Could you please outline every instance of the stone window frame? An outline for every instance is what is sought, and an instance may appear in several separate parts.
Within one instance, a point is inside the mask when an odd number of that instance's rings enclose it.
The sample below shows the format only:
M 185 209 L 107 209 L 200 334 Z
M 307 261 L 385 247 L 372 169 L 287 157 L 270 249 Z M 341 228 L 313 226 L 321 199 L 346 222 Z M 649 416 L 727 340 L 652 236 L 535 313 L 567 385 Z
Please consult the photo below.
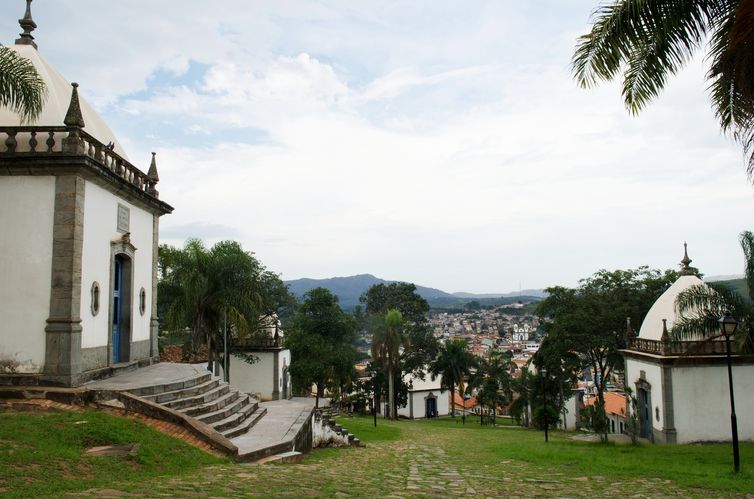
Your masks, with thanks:
M 144 315 L 146 311 L 146 291 L 144 287 L 141 287 L 140 291 L 139 292 L 139 312 L 141 316 L 145 316 Z
M 93 281 L 90 292 L 91 300 L 90 307 L 92 316 L 97 316 L 100 310 L 101 306 L 101 287 L 97 281 Z

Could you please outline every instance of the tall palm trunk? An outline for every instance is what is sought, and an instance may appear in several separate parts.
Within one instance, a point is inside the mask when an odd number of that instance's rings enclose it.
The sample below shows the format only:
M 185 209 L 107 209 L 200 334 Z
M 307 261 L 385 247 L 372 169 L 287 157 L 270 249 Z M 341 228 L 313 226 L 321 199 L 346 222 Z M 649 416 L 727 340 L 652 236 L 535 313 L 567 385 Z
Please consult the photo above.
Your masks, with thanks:
M 455 385 L 452 381 L 448 384 L 450 385 L 451 399 L 451 414 L 454 419 L 455 417 Z
M 388 368 L 388 392 L 389 414 L 389 419 L 396 419 L 395 410 L 394 386 L 393 371 L 392 364 Z

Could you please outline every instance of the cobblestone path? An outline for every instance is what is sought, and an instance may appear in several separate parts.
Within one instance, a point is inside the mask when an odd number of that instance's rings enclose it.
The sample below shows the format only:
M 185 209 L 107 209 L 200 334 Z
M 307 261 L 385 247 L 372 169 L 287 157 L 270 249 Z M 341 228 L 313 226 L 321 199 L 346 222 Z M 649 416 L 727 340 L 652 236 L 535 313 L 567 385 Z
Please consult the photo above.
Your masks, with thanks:
M 470 438 L 484 438 L 484 434 L 461 429 L 427 430 L 416 424 L 395 440 L 370 442 L 366 448 L 320 449 L 307 456 L 302 464 L 280 465 L 227 464 L 207 467 L 195 474 L 178 477 L 159 477 L 139 483 L 75 493 L 75 497 L 171 497 L 390 497 L 394 498 L 417 497 L 744 497 L 754 499 L 754 495 L 734 495 L 679 486 L 672 481 L 649 476 L 629 479 L 612 479 L 607 476 L 573 471 L 571 463 L 544 467 L 531 462 L 509 459 L 485 462 L 462 452 Z

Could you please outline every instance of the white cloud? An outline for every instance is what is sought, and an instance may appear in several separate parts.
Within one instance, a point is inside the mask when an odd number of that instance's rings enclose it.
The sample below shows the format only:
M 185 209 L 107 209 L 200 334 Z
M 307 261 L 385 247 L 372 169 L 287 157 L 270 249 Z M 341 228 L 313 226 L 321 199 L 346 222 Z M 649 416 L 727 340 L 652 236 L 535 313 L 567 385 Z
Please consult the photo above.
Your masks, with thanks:
M 575 36 L 583 31 L 594 0 L 542 5 L 531 2 L 392 2 L 362 5 L 337 2 L 221 2 L 208 9 L 204 3 L 178 1 L 109 3 L 105 12 L 90 0 L 75 5 L 92 16 L 79 16 L 66 1 L 34 4 L 41 50 L 68 78 L 80 80 L 84 93 L 98 104 L 133 158 L 149 158 L 149 150 L 158 150 L 161 197 L 177 209 L 162 221 L 166 243 L 179 244 L 192 229 L 210 241 L 233 236 L 286 278 L 344 275 L 367 272 L 455 291 L 501 291 L 559 283 L 572 284 L 601 267 L 674 266 L 686 238 L 694 259 L 707 274 L 737 273 L 741 259 L 735 236 L 748 225 L 751 196 L 739 150 L 721 135 L 707 104 L 702 64 L 697 61 L 671 81 L 666 92 L 636 119 L 627 115 L 615 83 L 588 91 L 577 88 L 567 69 Z

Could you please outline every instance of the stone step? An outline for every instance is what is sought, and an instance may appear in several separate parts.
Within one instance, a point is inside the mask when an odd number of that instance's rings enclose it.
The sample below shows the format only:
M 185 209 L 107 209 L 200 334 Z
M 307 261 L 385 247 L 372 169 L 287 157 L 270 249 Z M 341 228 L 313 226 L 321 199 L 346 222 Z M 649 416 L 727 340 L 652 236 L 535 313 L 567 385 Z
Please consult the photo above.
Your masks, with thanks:
M 236 412 L 247 409 L 247 406 L 252 406 L 250 412 L 256 409 L 256 401 L 253 405 L 248 395 L 241 395 L 238 399 L 217 410 L 195 416 L 199 420 L 207 424 L 213 424 L 226 418 Z
M 303 459 L 303 453 L 296 451 L 290 451 L 266 457 L 256 462 L 256 464 L 261 464 L 276 463 L 287 464 L 300 463 Z
M 208 381 L 194 386 L 177 390 L 153 394 L 143 396 L 147 399 L 160 404 L 164 404 L 178 399 L 202 394 L 218 386 L 220 382 L 220 378 L 213 378 Z
M 240 425 L 257 410 L 258 406 L 257 402 L 249 403 L 247 400 L 243 405 L 232 412 L 227 414 L 223 419 L 215 419 L 211 424 L 216 431 L 220 432 L 234 428 Z
M 261 410 L 257 410 L 240 425 L 235 428 L 228 430 L 222 431 L 221 434 L 225 437 L 230 439 L 245 433 L 253 427 L 267 412 L 267 408 L 262 408 Z
M 187 412 L 182 409 L 193 408 L 197 406 L 201 406 L 225 396 L 230 390 L 229 385 L 223 383 L 212 389 L 198 395 L 192 395 L 161 404 L 184 413 Z M 212 410 L 219 408 L 221 407 L 219 406 Z
M 149 386 L 127 390 L 131 393 L 138 396 L 143 396 L 166 392 L 174 391 L 192 387 L 198 384 L 204 383 L 208 381 L 212 378 L 212 374 L 208 372 L 195 377 L 180 381 L 166 384 Z
M 203 414 L 216 411 L 223 408 L 237 400 L 242 395 L 237 391 L 229 391 L 229 385 L 222 385 L 218 390 L 219 392 L 221 387 L 225 393 L 221 396 L 216 398 L 212 397 L 208 403 L 192 405 L 178 409 L 181 412 L 189 416 L 196 417 Z

